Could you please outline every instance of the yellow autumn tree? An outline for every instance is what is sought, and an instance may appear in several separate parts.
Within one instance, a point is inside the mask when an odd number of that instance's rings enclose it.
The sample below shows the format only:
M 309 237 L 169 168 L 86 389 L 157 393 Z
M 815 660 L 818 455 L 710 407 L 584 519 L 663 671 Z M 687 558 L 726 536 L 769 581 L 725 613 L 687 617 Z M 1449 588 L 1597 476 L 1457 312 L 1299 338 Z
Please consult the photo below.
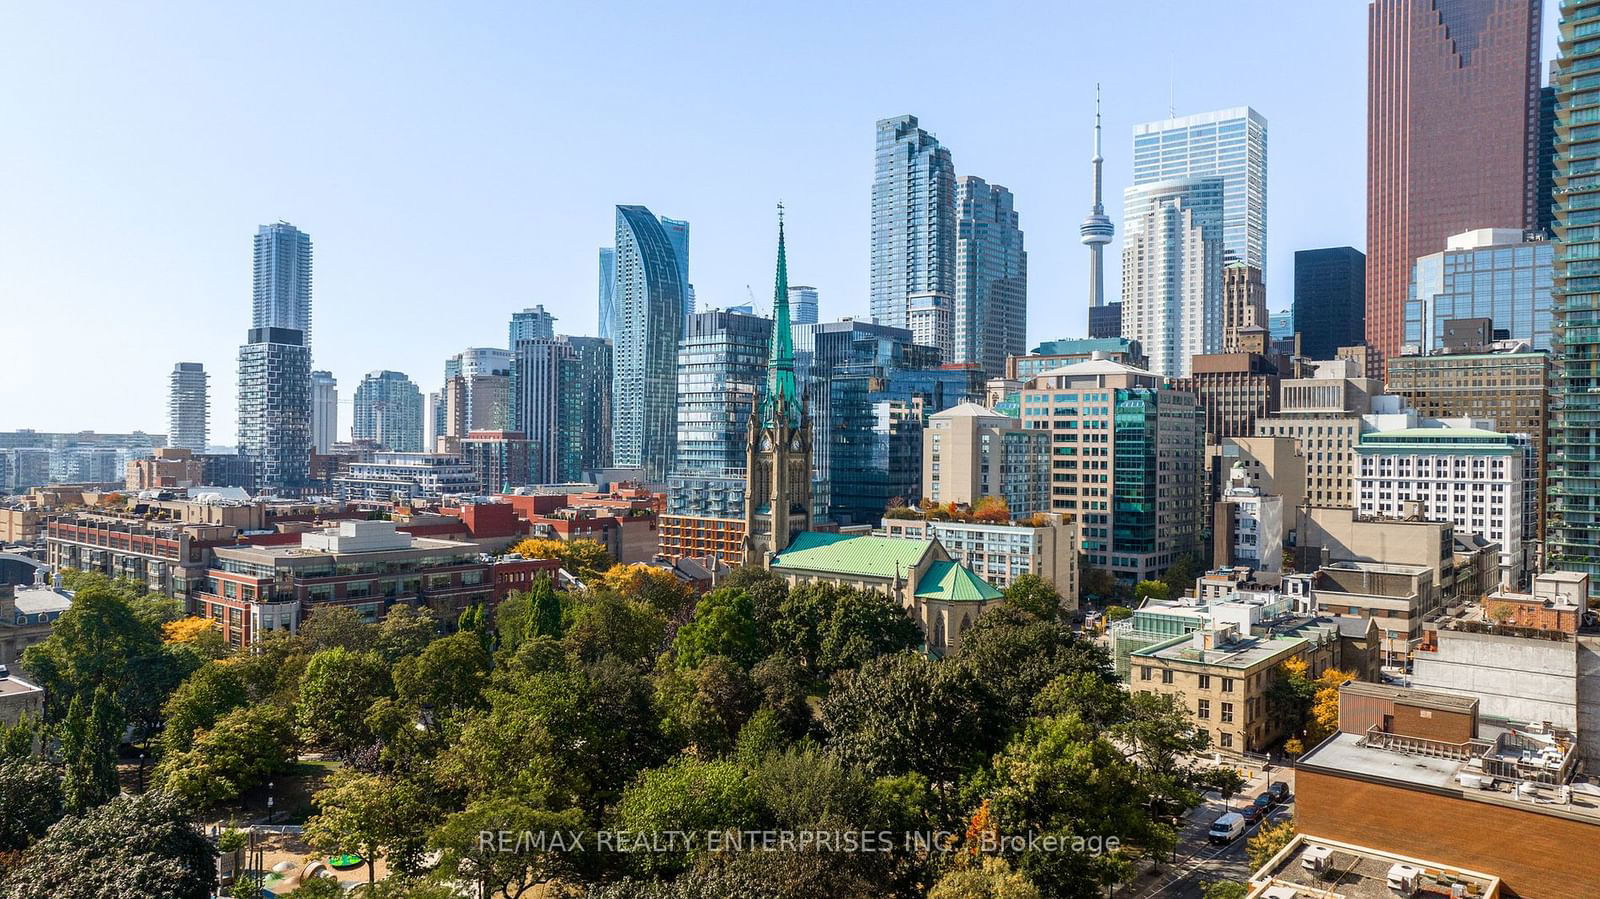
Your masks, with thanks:
M 692 589 L 667 570 L 640 563 L 613 566 L 600 578 L 603 586 L 625 597 L 641 601 L 669 616 L 674 615 L 694 601 L 694 594 Z
M 511 547 L 510 552 L 521 555 L 526 558 L 549 559 L 559 558 L 564 548 L 563 541 L 547 538 L 527 538 Z
M 229 649 L 222 634 L 212 621 L 200 617 L 190 616 L 165 623 L 162 627 L 164 641 L 169 644 L 183 644 L 194 648 L 206 657 L 216 659 L 227 655 Z
M 1355 679 L 1355 674 L 1337 669 L 1328 669 L 1313 682 L 1314 690 L 1310 718 L 1307 723 L 1307 736 L 1312 743 L 1320 742 L 1339 728 L 1339 687 Z
M 512 546 L 510 551 L 528 558 L 549 559 L 559 560 L 567 571 L 580 579 L 586 580 L 595 577 L 612 567 L 612 559 L 602 544 L 595 540 L 584 538 L 566 541 L 549 538 L 527 538 Z
M 982 803 L 970 818 L 965 835 L 965 843 L 968 856 L 975 856 L 998 846 L 998 828 L 991 811 L 989 799 L 984 799 Z

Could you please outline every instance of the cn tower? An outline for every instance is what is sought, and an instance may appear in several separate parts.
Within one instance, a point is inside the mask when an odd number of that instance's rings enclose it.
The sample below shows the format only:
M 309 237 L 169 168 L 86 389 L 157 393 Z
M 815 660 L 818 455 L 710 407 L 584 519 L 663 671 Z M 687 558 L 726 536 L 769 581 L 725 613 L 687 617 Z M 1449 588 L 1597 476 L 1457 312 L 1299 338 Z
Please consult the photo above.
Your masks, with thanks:
M 1104 306 L 1103 254 L 1105 245 L 1113 240 L 1114 227 L 1109 217 L 1105 215 L 1102 199 L 1102 170 L 1100 104 L 1100 87 L 1097 82 L 1096 94 L 1095 123 L 1093 133 L 1093 153 L 1091 160 L 1093 175 L 1093 205 L 1090 213 L 1083 221 L 1080 227 L 1081 241 L 1090 248 L 1090 307 Z

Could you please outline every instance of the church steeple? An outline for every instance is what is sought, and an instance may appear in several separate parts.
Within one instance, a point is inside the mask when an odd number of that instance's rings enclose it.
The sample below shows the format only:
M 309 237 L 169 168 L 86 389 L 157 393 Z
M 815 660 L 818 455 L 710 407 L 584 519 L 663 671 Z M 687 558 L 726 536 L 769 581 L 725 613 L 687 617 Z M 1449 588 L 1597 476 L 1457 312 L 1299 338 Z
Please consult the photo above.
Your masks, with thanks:
M 793 426 L 798 426 L 801 416 L 801 407 L 794 369 L 793 337 L 788 298 L 788 284 L 783 221 L 783 207 L 781 201 L 778 205 L 778 244 L 775 283 L 773 325 L 768 364 L 768 380 L 764 419 L 766 424 L 774 424 L 781 418 Z

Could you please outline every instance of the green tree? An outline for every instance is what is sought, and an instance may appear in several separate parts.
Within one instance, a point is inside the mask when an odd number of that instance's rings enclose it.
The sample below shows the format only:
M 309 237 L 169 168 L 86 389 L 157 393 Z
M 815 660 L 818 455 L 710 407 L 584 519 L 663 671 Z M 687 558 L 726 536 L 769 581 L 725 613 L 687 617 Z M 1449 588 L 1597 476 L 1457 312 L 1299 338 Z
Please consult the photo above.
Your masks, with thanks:
M 63 793 L 66 807 L 75 814 L 81 814 L 117 795 L 119 788 L 116 775 L 115 755 L 123 730 L 123 720 L 110 686 L 102 685 L 93 692 L 92 699 L 80 694 L 74 698 L 61 729 L 61 752 L 65 762 Z
M 555 840 L 582 831 L 582 815 L 576 808 L 556 813 L 509 799 L 492 799 L 476 802 L 449 817 L 430 837 L 430 844 L 441 852 L 439 870 L 444 877 L 478 885 L 476 895 L 518 899 L 555 877 L 574 870 L 570 854 L 555 850 Z M 502 832 L 510 836 L 505 842 L 498 839 Z M 536 841 L 541 834 L 547 837 L 543 843 Z M 486 842 L 484 834 L 493 835 Z
M 288 711 L 277 706 L 262 705 L 234 709 L 219 719 L 212 729 L 198 733 L 190 750 L 168 754 L 156 768 L 152 782 L 200 809 L 237 800 L 242 793 L 268 781 L 272 777 L 289 769 L 296 758 L 293 727 Z
M 1125 606 L 1119 605 L 1111 605 L 1106 607 L 1105 612 L 1105 620 L 1108 622 L 1114 622 L 1130 618 L 1133 614 L 1133 610 Z
M 673 642 L 673 650 L 678 665 L 687 668 L 697 667 L 709 656 L 723 656 L 747 668 L 758 661 L 762 651 L 751 597 L 741 590 L 724 587 L 702 596 L 693 612 L 693 618 L 679 628 Z
M 1118 591 L 1118 585 L 1113 575 L 1105 569 L 1092 567 L 1085 564 L 1080 566 L 1080 593 L 1083 598 L 1105 601 L 1115 598 Z
M 756 708 L 759 698 L 748 672 L 724 656 L 709 656 L 695 669 L 666 667 L 657 674 L 656 683 L 658 702 L 663 711 L 663 727 L 681 743 L 691 744 L 701 756 L 721 755 L 732 749 L 738 732 Z
M 1231 881 L 1215 881 L 1204 884 L 1202 899 L 1246 899 L 1249 891 L 1247 887 L 1237 882 Z
M 376 652 L 356 652 L 340 647 L 320 651 L 311 657 L 302 678 L 295 720 L 302 737 L 309 744 L 328 747 L 339 752 L 348 753 L 359 747 L 370 745 L 374 736 L 366 722 L 367 713 L 377 701 L 391 692 L 390 671 Z
M 427 713 L 423 718 L 434 728 L 445 728 L 464 712 L 483 705 L 483 692 L 488 680 L 490 658 L 475 635 L 463 632 L 437 640 L 427 646 L 420 655 L 403 659 L 395 666 L 393 675 L 396 691 L 401 701 Z
M 1134 588 L 1134 597 L 1136 602 L 1141 602 L 1148 599 L 1159 601 L 1169 601 L 1174 594 L 1171 585 L 1161 580 L 1147 579 L 1138 582 Z
M 46 712 L 48 720 L 60 720 L 74 701 L 81 697 L 88 701 L 98 687 L 108 686 L 115 690 L 126 685 L 133 662 L 161 651 L 159 625 L 141 618 L 134 609 L 135 598 L 101 580 L 85 579 L 85 587 L 75 595 L 71 608 L 61 614 L 54 624 L 49 637 L 23 651 L 22 665 L 46 691 Z
M 760 707 L 774 712 L 777 721 L 790 739 L 797 739 L 805 735 L 811 727 L 813 717 L 808 698 L 808 679 L 804 671 L 790 657 L 775 655 L 762 660 L 751 669 L 751 678 L 760 696 Z
M 923 642 L 920 629 L 896 604 L 879 593 L 828 583 L 813 582 L 799 586 L 789 591 L 772 626 L 774 647 L 779 653 L 795 659 L 815 677 L 825 677 L 835 671 L 856 667 L 871 658 L 920 646 Z
M 985 613 L 963 636 L 960 649 L 951 661 L 959 669 L 970 674 L 972 682 L 988 696 L 982 703 L 988 723 L 983 730 L 993 738 L 984 748 L 987 753 L 998 749 L 1008 737 L 1029 715 L 1036 695 L 1058 676 L 1083 671 L 1108 680 L 1114 676 L 1108 655 L 1092 643 L 1078 639 L 1065 622 L 1056 617 L 1042 619 L 1020 607 L 1004 604 Z
M 10 725 L 0 721 L 0 762 L 12 759 L 22 759 L 31 757 L 41 751 L 49 738 L 49 728 L 40 717 L 24 712 L 20 714 L 17 721 Z
M 619 828 L 637 833 L 698 832 L 750 829 L 759 823 L 761 811 L 758 793 L 741 766 L 729 761 L 702 761 L 687 757 L 679 757 L 666 765 L 645 772 L 623 795 L 615 813 Z M 631 860 L 639 870 L 659 874 L 670 874 L 687 868 L 697 854 L 695 848 L 675 851 L 634 853 Z
M 211 728 L 225 713 L 248 703 L 249 697 L 240 675 L 239 666 L 217 662 L 209 662 L 191 674 L 178 685 L 166 702 L 163 711 L 166 726 L 161 736 L 163 751 L 167 753 L 180 753 L 191 749 L 196 732 Z
M 1041 893 L 1023 874 L 1014 870 L 1003 858 L 984 858 L 980 865 L 952 870 L 939 880 L 928 894 L 928 899 L 1039 899 Z
M 1052 621 L 1059 617 L 1062 598 L 1052 583 L 1037 575 L 1025 574 L 1016 578 L 1003 592 L 1007 603 L 1030 613 L 1045 621 Z
M 417 873 L 426 846 L 422 837 L 437 805 L 417 781 L 360 773 L 345 767 L 332 775 L 326 786 L 315 794 L 313 800 L 318 810 L 306 823 L 303 837 L 316 849 L 331 853 L 355 851 L 371 862 L 386 854 L 390 867 L 403 874 Z M 369 887 L 375 879 L 375 864 L 367 864 Z
M 30 758 L 15 758 L 0 762 L 0 853 L 25 849 L 65 814 L 60 773 L 51 765 L 41 760 Z
M 2 899 L 35 899 L 44 895 L 58 899 L 94 899 L 113 896 L 162 897 L 166 899 L 210 899 L 215 881 L 215 850 L 191 822 L 186 808 L 175 798 L 157 791 L 138 796 L 120 796 L 78 817 L 63 818 L 24 854 L 21 864 L 11 871 L 0 891 Z
M 1196 579 L 1202 572 L 1202 567 L 1198 558 L 1192 554 L 1183 554 L 1163 574 L 1161 580 L 1167 584 L 1170 596 L 1175 597 L 1182 595 L 1194 587 Z
M 1263 866 L 1294 839 L 1297 832 L 1293 818 L 1283 820 L 1275 824 L 1263 824 L 1256 834 L 1247 839 L 1246 852 L 1252 870 L 1257 870 Z
M 751 599 L 753 617 L 757 625 L 760 642 L 765 652 L 775 645 L 773 628 L 780 615 L 782 605 L 789 592 L 787 582 L 777 575 L 758 565 L 736 567 L 722 583 L 723 588 L 741 591 Z
M 615 656 L 648 671 L 663 646 L 667 629 L 666 618 L 657 610 L 642 602 L 624 598 L 608 590 L 593 591 L 577 606 L 571 626 L 561 640 L 569 655 L 583 664 L 593 664 L 608 655 Z
M 404 602 L 391 607 L 377 627 L 374 647 L 387 663 L 392 665 L 403 659 L 417 655 L 438 636 L 439 624 L 437 617 L 428 608 L 419 609 Z
M 299 625 L 299 635 L 302 639 L 307 653 L 312 654 L 335 648 L 341 648 L 354 652 L 363 652 L 374 648 L 378 630 L 365 621 L 354 609 L 344 606 L 327 605 L 318 607 Z

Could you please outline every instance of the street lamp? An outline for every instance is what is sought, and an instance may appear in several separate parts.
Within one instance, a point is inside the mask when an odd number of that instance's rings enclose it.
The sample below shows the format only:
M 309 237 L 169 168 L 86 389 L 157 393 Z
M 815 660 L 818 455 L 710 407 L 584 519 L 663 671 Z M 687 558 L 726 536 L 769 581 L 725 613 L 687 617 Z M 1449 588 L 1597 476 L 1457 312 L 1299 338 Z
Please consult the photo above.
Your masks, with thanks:
M 269 794 L 267 798 L 267 802 L 268 818 L 267 822 L 270 826 L 273 822 L 273 816 L 274 796 L 272 795 L 274 788 L 274 783 L 269 780 L 268 787 Z
M 146 753 L 142 752 L 139 755 L 139 791 L 142 795 L 144 791 L 144 773 Z

